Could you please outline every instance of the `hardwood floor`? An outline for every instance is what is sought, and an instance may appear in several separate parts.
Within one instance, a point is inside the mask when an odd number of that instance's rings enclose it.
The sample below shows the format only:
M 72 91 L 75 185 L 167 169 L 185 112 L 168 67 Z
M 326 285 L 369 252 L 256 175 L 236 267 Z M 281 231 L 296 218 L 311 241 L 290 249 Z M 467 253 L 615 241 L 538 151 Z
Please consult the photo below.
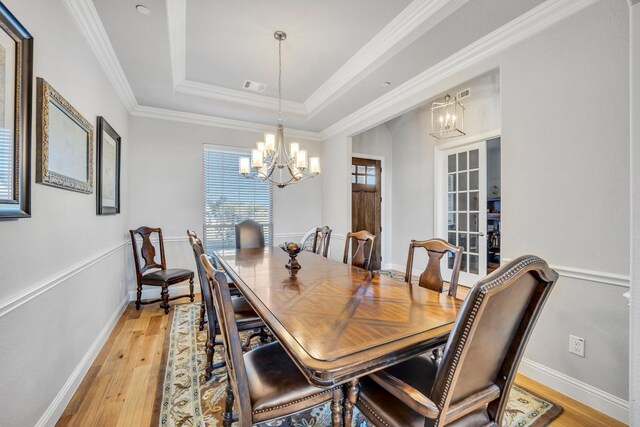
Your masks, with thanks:
M 125 427 L 150 426 L 153 414 L 154 402 L 158 381 L 164 341 L 169 318 L 158 305 L 145 306 L 138 312 L 131 302 L 118 322 L 107 342 L 96 359 L 58 422 L 56 426 L 121 426 Z M 561 405 L 565 410 L 551 425 L 555 427 L 572 426 L 599 426 L 616 427 L 625 425 L 580 403 L 542 385 L 524 376 L 518 375 L 516 383 L 529 390 Z

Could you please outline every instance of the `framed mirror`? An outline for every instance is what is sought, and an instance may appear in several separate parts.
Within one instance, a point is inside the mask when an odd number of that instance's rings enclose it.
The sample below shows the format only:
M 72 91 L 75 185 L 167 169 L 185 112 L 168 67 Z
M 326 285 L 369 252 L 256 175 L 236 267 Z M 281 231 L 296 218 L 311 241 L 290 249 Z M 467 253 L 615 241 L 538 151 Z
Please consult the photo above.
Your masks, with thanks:
M 93 126 L 64 98 L 50 85 L 43 78 L 37 78 L 37 123 L 36 182 L 88 194 L 93 192 Z
M 0 219 L 30 217 L 30 192 L 31 108 L 33 65 L 33 38 L 29 33 L 1 2 L 0 5 Z

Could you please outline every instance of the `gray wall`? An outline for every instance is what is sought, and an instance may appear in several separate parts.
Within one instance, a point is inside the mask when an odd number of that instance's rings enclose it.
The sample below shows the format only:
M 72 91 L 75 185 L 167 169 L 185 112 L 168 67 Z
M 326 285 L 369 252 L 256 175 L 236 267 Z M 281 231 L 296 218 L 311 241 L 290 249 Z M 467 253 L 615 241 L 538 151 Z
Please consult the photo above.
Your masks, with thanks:
M 632 134 L 631 145 L 631 166 L 632 170 L 631 183 L 632 189 L 631 193 L 632 249 L 631 268 L 632 272 L 631 279 L 633 288 L 640 282 L 640 198 L 638 191 L 640 187 L 640 121 L 638 117 L 640 109 L 640 4 L 634 1 L 635 5 L 631 9 L 631 81 L 632 85 L 631 112 L 631 130 Z M 640 297 L 640 293 L 634 291 L 632 296 L 631 337 L 631 345 L 629 351 L 631 358 L 630 383 L 631 425 L 640 425 Z
M 628 412 L 629 315 L 624 294 L 629 272 L 629 193 L 629 67 L 629 5 L 623 0 L 597 2 L 487 60 L 483 64 L 494 62 L 500 68 L 500 86 L 502 142 L 502 179 L 503 257 L 512 258 L 525 253 L 536 253 L 560 270 L 561 277 L 539 322 L 526 353 L 527 362 L 520 367 L 530 376 L 624 421 Z M 419 109 L 386 123 L 393 138 L 393 258 L 403 265 L 406 254 L 404 242 L 412 236 L 433 233 L 432 159 L 433 153 L 426 138 L 428 115 Z M 324 151 L 324 157 L 342 156 L 349 147 L 348 132 L 331 138 Z M 586 341 L 585 359 L 568 353 L 568 334 L 581 335 Z M 333 188 L 324 190 L 325 202 L 338 212 L 350 202 Z M 413 99 L 387 107 L 391 117 Z M 377 110 L 374 117 L 360 119 L 363 126 L 385 114 Z M 331 212 L 331 220 L 348 223 L 348 219 Z M 333 176 L 333 186 L 341 181 L 341 177 Z M 465 76 L 469 70 L 461 70 L 457 76 Z
M 174 265 L 195 268 L 193 256 L 186 237 L 186 229 L 193 229 L 200 234 L 203 227 L 203 144 L 237 147 L 249 150 L 264 136 L 259 133 L 139 117 L 133 117 L 131 127 L 131 153 L 129 185 L 131 189 L 130 212 L 127 225 L 132 228 L 142 225 L 161 226 L 164 233 L 168 260 Z M 274 242 L 300 240 L 307 230 L 321 225 L 321 199 L 322 175 L 282 189 L 273 188 Z M 308 156 L 321 156 L 321 143 L 297 139 L 308 152 Z M 128 262 L 127 277 L 132 290 L 135 281 L 132 263 Z M 287 142 L 293 140 L 285 135 L 285 138 Z M 325 165 L 321 158 L 321 166 Z
M 95 126 L 97 115 L 103 115 L 123 138 L 122 193 L 123 213 L 115 216 L 96 216 L 96 193 L 88 195 L 38 184 L 32 172 L 32 218 L 0 221 L 0 343 L 0 412 L 2 425 L 27 426 L 36 424 L 57 396 L 62 399 L 83 378 L 84 371 L 74 371 L 89 350 L 97 351 L 120 312 L 126 297 L 123 286 L 125 249 L 123 245 L 126 224 L 128 185 L 127 169 L 129 156 L 129 115 L 121 104 L 89 45 L 61 1 L 45 0 L 32 1 L 4 0 L 3 2 L 34 37 L 34 92 L 31 171 L 35 172 L 36 121 L 35 104 L 35 77 L 43 77 Z M 55 422 L 58 414 L 52 413 L 49 422 Z

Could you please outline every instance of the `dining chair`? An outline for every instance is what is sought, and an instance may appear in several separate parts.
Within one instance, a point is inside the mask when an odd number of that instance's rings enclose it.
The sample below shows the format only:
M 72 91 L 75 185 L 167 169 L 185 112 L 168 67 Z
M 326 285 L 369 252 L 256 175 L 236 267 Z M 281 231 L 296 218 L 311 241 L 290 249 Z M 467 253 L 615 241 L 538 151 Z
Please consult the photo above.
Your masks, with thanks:
M 235 225 L 236 249 L 242 249 L 259 248 L 265 246 L 264 232 L 263 225 L 251 219 L 247 219 Z
M 542 259 L 529 255 L 517 258 L 480 281 L 471 289 L 450 334 L 442 360 L 439 364 L 427 356 L 420 356 L 375 373 L 361 380 L 357 406 L 376 426 L 500 426 L 510 390 L 529 337 L 558 276 Z
M 202 263 L 201 258 L 203 255 L 209 259 L 207 254 L 205 255 L 199 239 L 189 236 L 196 262 L 201 289 L 201 295 L 202 299 L 205 304 L 205 311 L 203 312 L 201 307 L 201 320 L 206 314 L 207 320 L 207 336 L 206 349 L 207 359 L 205 371 L 205 379 L 208 380 L 212 377 L 212 371 L 220 367 L 224 366 L 224 362 L 213 364 L 213 358 L 216 345 L 221 345 L 222 341 L 216 340 L 216 336 L 220 334 L 221 330 L 217 320 L 213 297 Z M 231 297 L 231 305 L 238 331 L 261 330 L 246 336 L 242 349 L 248 350 L 252 339 L 257 336 L 261 336 L 264 343 L 266 336 L 263 331 L 265 325 L 243 296 Z
M 348 260 L 350 244 L 353 240 L 357 245 L 351 250 L 352 256 L 351 264 L 354 266 L 370 270 L 371 266 L 371 258 L 374 246 L 376 236 L 365 230 L 355 232 L 348 232 L 346 236 L 343 262 L 347 264 Z M 366 253 L 366 247 L 369 242 L 368 256 Z
M 342 406 L 343 392 L 341 386 L 319 388 L 310 384 L 278 342 L 269 343 L 245 353 L 242 352 L 230 294 L 226 278 L 222 272 L 216 271 L 204 254 L 200 259 L 214 297 L 214 302 L 224 344 L 227 375 L 226 398 L 223 416 L 223 427 L 230 427 L 236 420 L 241 427 L 285 417 L 331 400 L 332 424 L 335 427 L 342 425 Z M 234 401 L 237 406 L 237 418 L 233 413 Z
M 316 229 L 314 236 L 312 249 L 315 254 L 321 254 L 324 258 L 328 257 L 328 254 L 330 246 L 330 241 L 332 229 L 327 226 L 323 226 Z
M 130 231 L 136 276 L 137 284 L 136 309 L 140 309 L 141 305 L 161 302 L 160 307 L 164 309 L 165 314 L 169 313 L 169 301 L 185 297 L 189 297 L 192 303 L 194 300 L 194 272 L 187 269 L 167 269 L 162 232 L 161 228 L 153 228 L 144 226 Z M 152 286 L 161 287 L 161 297 L 157 299 L 142 301 L 142 286 Z M 190 293 L 187 295 L 181 295 L 170 297 L 168 290 L 170 286 L 189 280 L 189 285 Z M 160 264 L 156 260 L 156 248 L 152 242 L 152 238 L 157 238 L 160 251 Z M 137 238 L 141 239 L 142 243 L 139 253 L 138 248 Z M 144 265 L 141 264 L 144 259 Z
M 187 229 L 187 233 L 191 246 L 195 243 L 199 245 L 201 253 L 205 253 L 203 243 L 194 230 Z M 199 330 L 204 330 L 204 324 L 208 321 L 205 313 L 206 309 L 204 297 L 201 301 L 201 312 L 199 326 Z M 229 283 L 230 287 L 232 296 L 237 296 L 241 294 L 232 282 L 231 282 Z M 198 270 L 199 281 L 201 289 L 201 295 L 204 294 L 203 283 L 204 282 Z M 218 269 L 218 266 L 215 258 L 211 258 L 215 268 Z M 197 266 L 199 262 L 199 255 L 197 255 L 195 260 Z
M 461 264 L 463 248 L 459 246 L 452 245 L 446 241 L 441 239 L 431 239 L 422 241 L 411 240 L 409 247 L 405 277 L 405 282 L 411 283 L 415 249 L 418 248 L 423 248 L 427 251 L 428 257 L 428 262 L 426 268 L 419 278 L 418 285 L 425 288 L 433 290 L 437 292 L 444 292 L 444 281 L 442 277 L 440 268 L 441 260 L 444 255 L 451 254 L 454 258 L 452 272 L 448 292 L 450 296 L 456 297 L 458 280 Z

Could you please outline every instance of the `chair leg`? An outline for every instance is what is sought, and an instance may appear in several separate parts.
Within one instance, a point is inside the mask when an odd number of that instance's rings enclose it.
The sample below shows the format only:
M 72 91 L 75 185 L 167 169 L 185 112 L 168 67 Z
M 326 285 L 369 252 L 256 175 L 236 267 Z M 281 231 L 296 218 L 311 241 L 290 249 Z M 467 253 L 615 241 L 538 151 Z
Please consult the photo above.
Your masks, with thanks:
M 201 303 L 200 312 L 200 316 L 199 329 L 200 331 L 204 330 L 205 321 L 206 309 L 204 299 Z
M 168 288 L 167 284 L 163 284 L 162 287 L 161 296 L 163 300 L 161 304 L 161 308 L 164 308 L 165 315 L 169 313 L 169 295 Z
M 140 310 L 141 306 L 142 287 L 140 284 L 138 284 L 137 289 L 137 295 L 136 302 L 135 307 L 136 305 L 136 310 Z
M 189 282 L 190 292 L 190 302 L 194 302 L 195 295 L 194 292 L 194 276 L 192 275 Z
M 242 348 L 243 352 L 247 352 L 247 351 L 251 350 L 251 340 L 257 336 L 261 336 L 261 332 L 254 332 L 246 336 L 244 343 L 242 344 Z
M 225 403 L 225 407 L 223 417 L 223 427 L 231 427 L 233 422 L 233 409 L 234 397 L 229 375 L 227 375 L 226 398 Z
M 342 412 L 343 398 L 343 392 L 342 387 L 336 387 L 333 391 L 333 397 L 331 405 L 332 419 L 332 427 L 338 427 L 342 426 L 342 420 L 343 416 Z
M 206 347 L 207 360 L 206 365 L 205 375 L 205 379 L 208 380 L 212 377 L 213 366 L 214 348 L 214 344 L 213 339 L 209 336 L 207 340 Z

